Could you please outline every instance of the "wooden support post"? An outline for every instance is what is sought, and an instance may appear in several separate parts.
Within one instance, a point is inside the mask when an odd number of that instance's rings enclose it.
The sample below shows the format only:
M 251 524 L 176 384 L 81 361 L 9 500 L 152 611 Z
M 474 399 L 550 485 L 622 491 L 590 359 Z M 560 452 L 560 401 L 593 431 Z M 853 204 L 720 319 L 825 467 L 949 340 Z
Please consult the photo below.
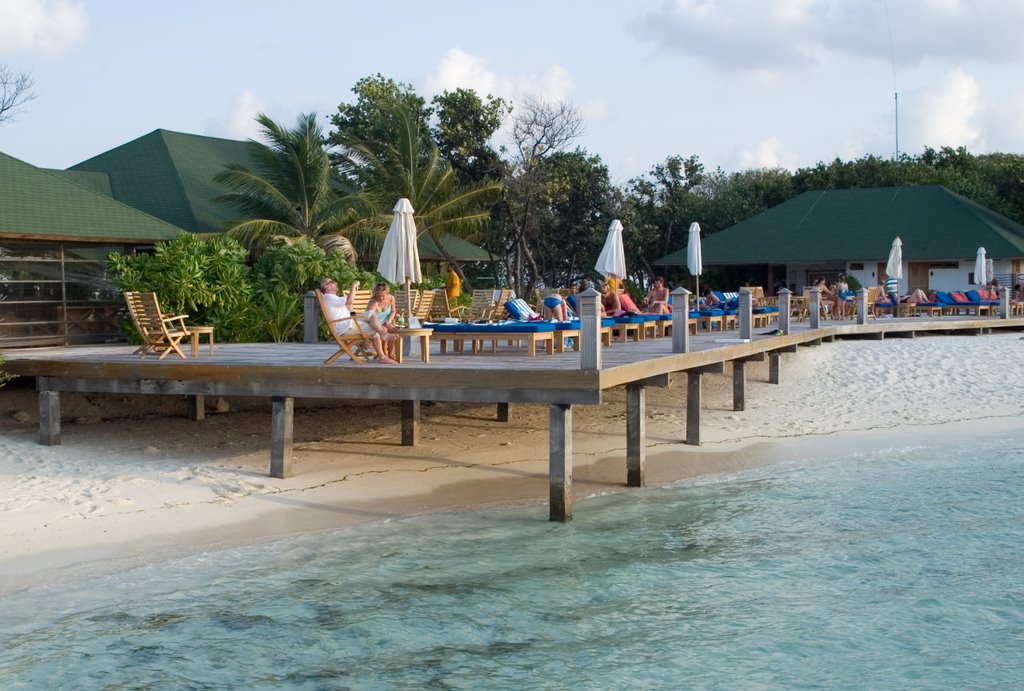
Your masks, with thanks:
M 738 322 L 739 338 L 749 340 L 752 338 L 752 291 L 747 287 L 743 287 L 739 290 L 738 303 Z
M 673 304 L 672 323 L 672 353 L 684 353 L 689 352 L 689 300 L 690 292 L 682 288 L 677 288 L 672 293 Z
M 856 323 L 859 325 L 866 325 L 868 316 L 867 299 L 867 289 L 863 286 L 857 291 L 856 298 Z
M 779 308 L 778 319 L 778 326 L 783 335 L 789 335 L 791 330 L 792 308 L 791 298 L 793 294 L 787 288 L 783 288 L 778 291 L 778 304 Z
M 270 476 L 277 478 L 288 478 L 294 474 L 292 449 L 293 441 L 293 423 L 294 401 L 293 397 L 273 396 L 272 401 L 271 456 L 270 469 Z
M 768 379 L 769 383 L 776 384 L 780 384 L 780 373 L 781 353 L 777 352 L 771 352 L 768 354 L 769 360 L 769 375 Z
M 808 307 L 809 325 L 811 329 L 816 329 L 820 328 L 821 298 L 821 290 L 813 286 L 810 291 L 810 298 Z
M 497 402 L 496 419 L 499 422 L 509 422 L 509 402 Z
M 745 360 L 737 360 L 733 362 L 733 411 L 743 411 L 745 408 Z
M 686 441 L 690 445 L 700 445 L 700 422 L 702 373 L 691 371 L 686 373 L 688 378 L 687 385 Z
M 39 440 L 41 445 L 53 446 L 61 444 L 60 403 L 60 391 L 39 390 Z
M 572 519 L 572 410 L 570 404 L 550 404 L 549 409 L 549 521 L 567 522 Z
M 202 394 L 196 394 L 188 397 L 189 415 L 193 421 L 201 421 L 205 419 L 205 396 Z
M 415 446 L 418 442 L 418 437 L 421 407 L 421 402 L 417 399 L 412 400 L 404 400 L 401 402 L 402 420 L 402 440 L 401 442 L 403 446 Z
M 601 321 L 600 294 L 592 288 L 588 289 L 576 295 L 576 301 L 580 322 L 580 357 L 581 369 L 585 371 L 601 370 L 602 364 Z
M 627 487 L 644 487 L 644 467 L 646 455 L 645 443 L 646 439 L 646 419 L 645 386 L 634 383 L 626 386 L 627 398 L 626 402 L 627 466 Z
M 314 290 L 304 294 L 303 339 L 303 343 L 317 343 L 319 339 L 318 331 L 319 327 L 320 311 Z

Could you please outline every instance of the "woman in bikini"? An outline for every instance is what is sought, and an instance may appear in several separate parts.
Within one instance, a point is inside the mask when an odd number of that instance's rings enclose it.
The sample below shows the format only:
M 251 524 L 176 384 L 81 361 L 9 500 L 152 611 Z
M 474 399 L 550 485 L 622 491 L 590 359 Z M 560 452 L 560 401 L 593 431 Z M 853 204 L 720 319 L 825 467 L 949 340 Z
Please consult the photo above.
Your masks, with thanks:
M 375 285 L 371 298 L 367 305 L 364 315 L 366 320 L 370 325 L 380 336 L 383 348 L 389 358 L 395 359 L 395 342 L 399 336 L 389 331 L 395 328 L 394 324 L 396 313 L 394 296 L 390 294 L 387 284 L 382 282 Z
M 652 281 L 652 286 L 643 302 L 647 313 L 658 314 L 667 314 L 671 313 L 671 306 L 668 301 L 669 299 L 669 291 L 665 284 L 664 279 L 660 276 L 655 276 Z

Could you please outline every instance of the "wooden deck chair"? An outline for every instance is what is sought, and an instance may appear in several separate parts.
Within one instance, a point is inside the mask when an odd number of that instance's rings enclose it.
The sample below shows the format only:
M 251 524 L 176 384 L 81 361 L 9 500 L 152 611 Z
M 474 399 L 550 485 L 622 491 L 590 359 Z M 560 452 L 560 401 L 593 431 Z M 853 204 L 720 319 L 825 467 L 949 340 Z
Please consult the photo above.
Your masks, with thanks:
M 447 318 L 460 318 L 462 314 L 467 308 L 464 306 L 451 306 L 445 289 L 440 288 L 434 290 L 433 302 L 429 316 L 429 320 L 433 322 L 442 322 Z
M 173 352 L 184 360 L 186 356 L 180 348 L 180 342 L 186 337 L 191 335 L 185 323 L 186 315 L 163 316 L 161 312 L 156 294 L 152 292 L 124 292 L 129 312 L 142 340 L 142 345 L 134 352 L 143 358 L 150 352 L 159 351 L 159 360 Z
M 494 291 L 489 289 L 477 289 L 472 291 L 472 297 L 470 306 L 463 316 L 463 320 L 472 322 L 481 321 L 491 321 L 495 318 L 496 306 Z
M 406 305 L 406 294 L 403 286 L 400 286 L 394 293 L 395 301 L 395 305 L 398 312 L 407 315 L 414 315 L 418 307 L 421 294 L 419 290 L 410 291 L 410 297 L 413 305 Z
M 436 291 L 432 290 L 423 290 L 420 294 L 416 307 L 413 314 L 422 324 L 430 319 L 433 313 L 434 308 L 434 304 L 436 300 Z
M 328 326 L 328 330 L 337 345 L 339 350 L 324 361 L 324 365 L 330 365 L 342 355 L 348 355 L 353 362 L 361 363 L 374 351 L 372 339 L 372 335 L 366 332 L 357 317 L 359 313 L 353 310 L 350 317 L 339 319 L 332 319 L 325 303 L 323 294 L 318 288 L 315 293 L 323 317 Z M 355 329 L 351 328 L 354 323 Z

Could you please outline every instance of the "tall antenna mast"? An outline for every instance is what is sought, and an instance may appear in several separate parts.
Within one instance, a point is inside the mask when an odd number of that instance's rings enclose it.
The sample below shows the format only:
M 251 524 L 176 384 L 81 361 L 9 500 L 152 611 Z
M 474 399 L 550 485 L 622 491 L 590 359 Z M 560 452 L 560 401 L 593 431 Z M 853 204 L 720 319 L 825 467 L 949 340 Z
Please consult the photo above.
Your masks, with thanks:
M 894 94 L 895 153 L 894 160 L 898 162 L 899 158 L 899 140 L 898 97 L 898 92 L 896 84 L 895 56 L 894 45 L 888 11 L 887 2 L 883 0 L 883 6 L 885 14 L 891 53 L 891 64 L 893 80 Z

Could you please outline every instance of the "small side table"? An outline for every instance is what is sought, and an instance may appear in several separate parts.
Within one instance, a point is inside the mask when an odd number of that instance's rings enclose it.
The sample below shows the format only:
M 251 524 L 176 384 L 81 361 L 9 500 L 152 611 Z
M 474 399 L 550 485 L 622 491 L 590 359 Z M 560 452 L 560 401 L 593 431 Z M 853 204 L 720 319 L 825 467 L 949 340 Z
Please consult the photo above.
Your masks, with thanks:
M 215 327 L 211 326 L 187 326 L 191 339 L 191 353 L 192 357 L 198 357 L 199 341 L 200 334 L 206 334 L 208 337 L 210 355 L 214 353 L 214 331 Z
M 398 363 L 403 363 L 403 342 L 406 337 L 415 338 L 419 337 L 422 362 L 429 363 L 429 346 L 430 338 L 433 333 L 433 329 L 427 328 L 399 328 L 391 331 L 399 337 L 396 343 L 396 359 Z

